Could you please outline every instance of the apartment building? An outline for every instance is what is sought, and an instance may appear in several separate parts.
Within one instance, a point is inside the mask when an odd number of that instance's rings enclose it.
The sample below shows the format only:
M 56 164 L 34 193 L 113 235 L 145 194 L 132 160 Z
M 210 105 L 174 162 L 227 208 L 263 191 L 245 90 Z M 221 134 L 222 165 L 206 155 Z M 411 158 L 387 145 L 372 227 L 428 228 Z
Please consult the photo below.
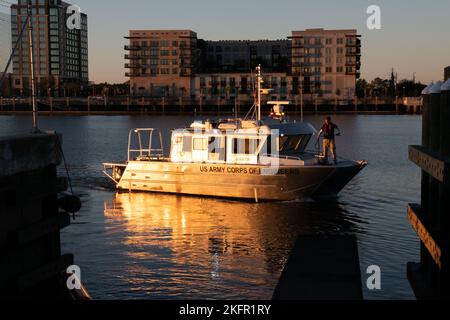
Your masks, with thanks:
M 356 81 L 360 77 L 361 57 L 361 42 L 356 30 L 338 30 L 308 29 L 304 31 L 293 31 L 291 36 L 292 42 L 292 59 L 291 70 L 293 89 L 294 95 L 303 87 L 303 94 L 316 94 L 328 98 L 338 97 L 339 98 L 350 99 L 354 97 Z
M 127 38 L 130 42 L 124 49 L 130 52 L 124 56 L 129 62 L 124 65 L 129 70 L 126 74 L 130 79 L 130 94 L 159 96 L 224 97 L 253 94 L 252 72 L 257 65 L 262 64 L 265 80 L 264 87 L 272 89 L 271 96 L 277 99 L 296 99 L 302 92 L 306 98 L 319 97 L 326 99 L 353 99 L 355 92 L 356 81 L 360 72 L 361 42 L 356 30 L 337 30 L 309 29 L 304 31 L 293 31 L 291 36 L 286 40 L 236 41 L 232 40 L 210 41 L 198 39 L 195 32 L 188 30 L 132 30 Z
M 4 71 L 11 52 L 11 37 L 9 24 L 10 16 L 11 15 L 0 12 L 0 31 L 1 29 L 0 36 L 0 72 Z
M 81 29 L 67 29 L 66 21 L 70 16 L 66 9 L 71 5 L 60 0 L 32 0 L 32 14 L 34 57 L 38 87 L 42 95 L 49 89 L 58 90 L 66 84 L 75 85 L 79 87 L 88 83 L 88 43 L 87 14 L 81 13 Z M 27 94 L 31 87 L 28 32 L 26 24 L 27 12 L 27 0 L 19 0 L 17 5 L 11 5 L 11 27 L 12 41 L 13 47 L 18 39 L 22 28 L 25 28 L 17 49 L 13 58 L 13 88 L 18 93 Z
M 198 54 L 196 33 L 190 30 L 131 30 L 126 38 L 130 44 L 125 46 L 126 53 L 125 58 L 127 62 L 124 67 L 130 70 L 125 75 L 130 78 L 130 90 L 132 95 L 175 96 L 195 95 L 195 91 L 194 80 Z

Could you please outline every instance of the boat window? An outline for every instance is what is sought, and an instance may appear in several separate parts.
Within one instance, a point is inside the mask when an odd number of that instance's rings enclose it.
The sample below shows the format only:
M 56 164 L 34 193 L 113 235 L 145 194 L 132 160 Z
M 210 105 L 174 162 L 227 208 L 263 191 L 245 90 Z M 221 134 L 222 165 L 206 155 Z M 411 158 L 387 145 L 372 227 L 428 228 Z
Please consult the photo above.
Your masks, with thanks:
M 225 159 L 225 148 L 224 141 L 225 141 L 223 137 L 209 137 L 208 142 L 208 151 L 210 160 L 217 160 L 224 161 Z
M 207 150 L 208 146 L 207 143 L 207 139 L 203 138 L 194 138 L 193 141 L 193 150 L 200 151 Z
M 284 150 L 283 149 L 286 143 L 289 138 L 289 136 L 282 135 L 284 136 L 280 136 L 279 146 L 279 150 L 280 152 Z
M 209 137 L 208 144 L 208 149 L 209 153 L 219 153 L 224 151 L 223 144 L 223 138 L 219 137 Z
M 192 152 L 192 137 L 190 136 L 184 136 L 183 139 L 183 152 L 187 153 Z
M 272 137 L 269 135 L 265 141 L 265 142 L 261 151 L 261 154 L 266 155 L 272 155 Z
M 255 154 L 258 148 L 259 143 L 259 139 L 242 139 L 236 138 L 234 139 L 233 140 L 233 153 L 236 154 Z
M 300 144 L 298 148 L 299 151 L 304 151 L 306 148 L 312 136 L 313 135 L 304 135 Z
M 290 136 L 284 136 L 280 137 L 280 141 L 279 150 L 281 152 L 303 151 L 308 143 L 310 139 L 311 135 L 294 135 Z

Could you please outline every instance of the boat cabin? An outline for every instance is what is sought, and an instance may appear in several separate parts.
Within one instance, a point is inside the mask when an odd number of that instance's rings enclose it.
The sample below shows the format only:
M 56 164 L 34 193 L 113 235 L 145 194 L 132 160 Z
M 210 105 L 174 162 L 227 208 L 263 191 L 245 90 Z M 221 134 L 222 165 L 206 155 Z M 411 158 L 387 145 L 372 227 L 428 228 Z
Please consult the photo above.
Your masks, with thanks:
M 217 122 L 194 122 L 189 128 L 173 131 L 172 136 L 170 158 L 171 162 L 188 163 L 240 164 L 254 165 L 260 164 L 261 157 L 300 157 L 305 150 L 311 138 L 317 131 L 308 123 L 293 123 L 281 122 L 276 119 L 261 122 L 236 119 L 230 119 Z

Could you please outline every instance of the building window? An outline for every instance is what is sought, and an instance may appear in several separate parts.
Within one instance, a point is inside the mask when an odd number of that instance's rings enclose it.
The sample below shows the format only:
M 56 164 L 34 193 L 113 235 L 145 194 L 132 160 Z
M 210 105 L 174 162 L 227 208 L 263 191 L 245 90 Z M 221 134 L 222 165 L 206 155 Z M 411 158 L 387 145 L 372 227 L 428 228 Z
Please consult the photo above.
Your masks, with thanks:
M 332 38 L 327 38 L 326 41 L 327 46 L 328 45 L 332 45 Z
M 332 67 L 326 67 L 326 72 L 328 73 L 332 73 Z
M 343 73 L 343 67 L 337 67 L 337 73 Z
M 342 38 L 338 38 L 337 41 L 338 46 L 339 45 L 343 45 L 344 43 L 344 39 Z

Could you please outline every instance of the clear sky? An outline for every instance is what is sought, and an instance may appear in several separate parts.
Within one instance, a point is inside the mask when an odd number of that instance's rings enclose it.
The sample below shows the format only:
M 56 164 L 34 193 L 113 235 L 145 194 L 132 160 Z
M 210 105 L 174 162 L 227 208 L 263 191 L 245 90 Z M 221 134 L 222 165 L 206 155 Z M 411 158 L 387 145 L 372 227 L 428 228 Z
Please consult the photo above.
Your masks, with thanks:
M 197 32 L 199 38 L 208 40 L 229 39 L 277 39 L 286 38 L 292 30 L 300 30 L 308 28 L 357 28 L 362 37 L 362 77 L 370 80 L 378 76 L 387 78 L 393 66 L 398 73 L 399 79 L 412 77 L 416 72 L 416 79 L 425 82 L 441 79 L 443 75 L 443 68 L 450 65 L 450 0 L 421 1 L 417 0 L 316 0 L 312 1 L 294 0 L 157 0 L 74 0 L 68 1 L 80 6 L 83 12 L 88 14 L 89 33 L 90 79 L 96 82 L 104 81 L 115 82 L 125 81 L 124 52 L 125 36 L 129 29 L 191 29 Z M 366 8 L 373 3 L 381 7 L 382 30 L 369 31 L 366 26 L 367 15 Z M 5 24 L 0 25 L 3 34 Z

